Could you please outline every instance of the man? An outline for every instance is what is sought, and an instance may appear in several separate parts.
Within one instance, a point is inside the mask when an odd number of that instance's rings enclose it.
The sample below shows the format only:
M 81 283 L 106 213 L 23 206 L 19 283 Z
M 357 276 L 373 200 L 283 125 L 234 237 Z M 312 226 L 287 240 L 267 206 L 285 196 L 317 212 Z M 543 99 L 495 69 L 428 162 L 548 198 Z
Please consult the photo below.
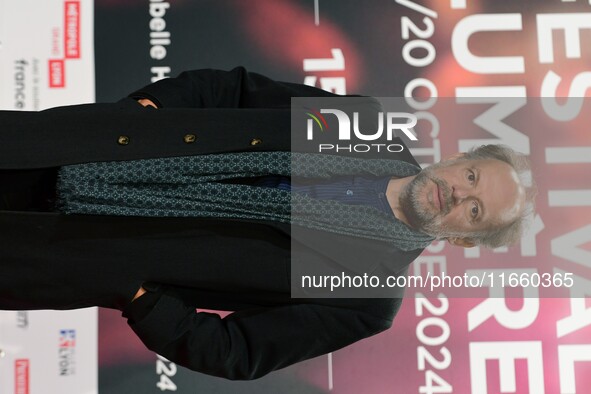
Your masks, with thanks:
M 277 82 L 238 67 L 228 72 L 209 70 L 192 71 L 144 87 L 117 104 L 99 104 L 57 108 L 40 112 L 2 112 L 0 163 L 5 211 L 0 212 L 2 277 L 0 285 L 0 309 L 67 309 L 96 306 L 121 309 L 129 324 L 147 347 L 179 364 L 204 373 L 234 379 L 254 379 L 285 366 L 335 350 L 389 328 L 401 302 L 400 298 L 344 299 L 316 298 L 290 299 L 292 230 L 284 212 L 289 205 L 280 183 L 268 185 L 270 175 L 290 176 L 283 152 L 289 152 L 289 104 L 292 96 L 336 96 L 307 86 Z M 344 223 L 318 224 L 311 218 L 300 248 L 300 259 L 333 267 L 336 272 L 384 272 L 400 276 L 430 241 L 437 237 L 461 246 L 483 245 L 494 247 L 518 241 L 528 201 L 527 191 L 519 177 L 522 157 L 506 147 L 488 146 L 421 170 L 407 151 L 392 161 L 378 161 L 374 170 L 386 178 L 370 181 L 384 189 L 367 197 L 377 209 L 329 199 L 301 197 L 306 202 L 344 217 Z M 236 311 L 223 319 L 212 313 L 195 313 L 195 307 Z M 318 239 L 328 240 L 337 247 L 328 252 L 318 245 Z M 328 184 L 333 191 L 343 186 Z M 363 234 L 354 232 L 364 225 Z

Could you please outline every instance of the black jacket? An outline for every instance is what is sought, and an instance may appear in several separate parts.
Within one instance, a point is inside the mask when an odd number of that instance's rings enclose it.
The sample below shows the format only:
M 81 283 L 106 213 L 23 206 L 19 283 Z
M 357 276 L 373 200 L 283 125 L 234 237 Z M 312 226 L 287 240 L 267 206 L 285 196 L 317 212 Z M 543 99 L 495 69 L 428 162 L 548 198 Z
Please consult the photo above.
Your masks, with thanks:
M 69 302 L 43 303 L 43 294 L 54 291 L 41 278 L 36 285 L 37 292 L 8 296 L 24 298 L 29 309 L 51 308 L 64 309 L 93 305 L 122 308 L 130 326 L 147 347 L 174 362 L 200 372 L 232 379 L 253 379 L 294 363 L 333 351 L 389 328 L 401 302 L 398 298 L 366 299 L 290 299 L 290 226 L 269 221 L 185 218 L 142 218 L 0 212 L 1 241 L 11 248 L 0 248 L 0 259 L 7 264 L 49 267 L 61 275 L 68 270 Z M 290 98 L 294 96 L 329 96 L 333 95 L 308 86 L 278 82 L 240 68 L 228 72 L 213 70 L 192 71 L 146 86 L 116 104 L 92 104 L 57 108 L 39 112 L 0 111 L 1 122 L 0 169 L 41 168 L 96 161 L 125 160 L 237 151 L 290 150 L 289 119 Z M 381 242 L 338 236 L 333 240 L 343 246 L 338 250 L 355 265 L 342 270 L 366 272 L 380 270 L 401 275 L 422 250 L 403 252 Z M 129 299 L 143 282 L 163 284 L 130 304 Z M 222 320 L 215 314 L 195 312 L 195 307 L 237 311 Z M 312 241 L 306 258 L 326 259 Z M 144 108 L 135 101 L 139 98 L 150 98 L 160 109 Z M 185 134 L 196 134 L 196 142 L 188 144 L 184 141 Z M 128 145 L 118 144 L 122 136 L 127 137 Z M 416 163 L 409 154 L 402 159 Z M 251 145 L 252 139 L 260 139 L 262 143 Z

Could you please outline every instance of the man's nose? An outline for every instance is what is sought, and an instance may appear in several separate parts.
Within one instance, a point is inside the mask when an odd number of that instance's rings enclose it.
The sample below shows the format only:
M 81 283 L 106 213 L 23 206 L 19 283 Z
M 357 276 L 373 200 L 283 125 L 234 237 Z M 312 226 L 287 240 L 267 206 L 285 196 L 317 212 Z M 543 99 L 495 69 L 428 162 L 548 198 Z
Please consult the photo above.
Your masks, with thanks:
M 452 186 L 452 197 L 454 205 L 457 205 L 461 203 L 469 196 L 468 191 L 467 189 L 463 188 L 460 186 Z

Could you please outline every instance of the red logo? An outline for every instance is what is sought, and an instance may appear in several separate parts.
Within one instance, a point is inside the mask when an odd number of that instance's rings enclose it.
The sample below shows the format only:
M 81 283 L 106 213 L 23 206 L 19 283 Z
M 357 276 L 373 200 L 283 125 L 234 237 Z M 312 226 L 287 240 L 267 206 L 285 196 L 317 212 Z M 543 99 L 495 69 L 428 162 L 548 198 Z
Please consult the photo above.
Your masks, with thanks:
M 29 359 L 15 359 L 15 394 L 29 394 Z
M 49 60 L 49 88 L 63 88 L 65 85 L 65 73 L 64 60 Z
M 65 43 L 65 58 L 76 59 L 80 58 L 80 1 L 65 1 L 65 32 L 64 37 Z

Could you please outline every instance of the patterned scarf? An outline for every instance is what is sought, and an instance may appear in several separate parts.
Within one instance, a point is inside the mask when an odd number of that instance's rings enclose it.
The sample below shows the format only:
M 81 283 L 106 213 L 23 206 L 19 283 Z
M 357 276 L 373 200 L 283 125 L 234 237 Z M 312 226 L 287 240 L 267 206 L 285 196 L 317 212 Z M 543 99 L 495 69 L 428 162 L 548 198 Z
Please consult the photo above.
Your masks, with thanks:
M 370 206 L 350 205 L 331 200 L 321 200 L 275 188 L 217 182 L 224 179 L 262 176 L 271 174 L 309 178 L 327 179 L 339 175 L 364 175 L 405 177 L 417 174 L 421 169 L 404 161 L 380 159 L 360 159 L 342 156 L 285 152 L 241 152 L 127 161 L 90 163 L 65 166 L 60 169 L 57 187 L 58 193 L 57 209 L 63 213 L 126 216 L 167 217 L 207 217 L 269 220 L 298 225 L 345 235 L 351 235 L 394 243 L 398 249 L 406 251 L 427 247 L 434 238 L 410 228 L 393 217 Z

